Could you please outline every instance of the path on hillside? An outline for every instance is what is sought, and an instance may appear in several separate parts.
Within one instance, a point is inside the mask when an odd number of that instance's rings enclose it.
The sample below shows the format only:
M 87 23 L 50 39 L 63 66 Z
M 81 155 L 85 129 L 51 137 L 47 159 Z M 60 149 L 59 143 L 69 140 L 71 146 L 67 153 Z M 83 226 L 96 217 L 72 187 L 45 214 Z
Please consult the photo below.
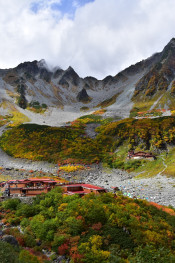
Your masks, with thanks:
M 166 165 L 164 157 L 161 155 L 159 156 L 162 158 L 163 166 L 164 164 L 164 168 L 160 173 L 159 171 L 158 175 L 163 175 L 164 171 L 167 169 L 167 165 Z

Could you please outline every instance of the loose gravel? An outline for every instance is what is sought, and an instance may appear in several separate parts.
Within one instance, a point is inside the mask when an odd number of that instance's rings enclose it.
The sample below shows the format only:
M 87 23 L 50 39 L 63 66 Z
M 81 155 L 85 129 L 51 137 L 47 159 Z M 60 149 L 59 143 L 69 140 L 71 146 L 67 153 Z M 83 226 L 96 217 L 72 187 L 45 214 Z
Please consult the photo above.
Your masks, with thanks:
M 99 166 L 94 166 L 88 171 L 82 171 L 78 173 L 67 174 L 61 175 L 65 178 L 70 181 L 83 182 L 92 184 L 100 186 L 105 188 L 110 191 L 113 191 L 113 187 L 118 187 L 121 192 L 126 196 L 133 198 L 143 199 L 163 205 L 167 206 L 171 205 L 171 206 L 175 207 L 175 178 L 169 177 L 159 174 L 154 177 L 144 178 L 137 178 L 135 174 L 130 174 L 124 171 L 118 169 L 114 169 L 105 171 L 106 170 Z

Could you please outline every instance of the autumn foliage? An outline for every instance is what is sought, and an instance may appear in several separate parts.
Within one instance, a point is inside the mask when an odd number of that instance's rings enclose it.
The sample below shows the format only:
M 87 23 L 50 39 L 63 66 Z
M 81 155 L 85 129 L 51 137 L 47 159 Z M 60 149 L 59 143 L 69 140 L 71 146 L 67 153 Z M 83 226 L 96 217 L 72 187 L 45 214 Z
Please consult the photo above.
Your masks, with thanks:
M 115 151 L 121 145 L 126 141 L 128 145 L 128 150 L 134 149 L 138 146 L 145 150 L 149 150 L 157 152 L 160 149 L 165 151 L 168 145 L 175 145 L 175 117 L 167 117 L 152 119 L 127 119 L 115 122 L 104 123 L 96 129 L 98 134 L 96 138 L 92 139 L 87 136 L 85 132 L 85 125 L 84 127 L 81 121 L 78 126 L 62 127 L 58 128 L 54 127 L 43 126 L 32 124 L 21 125 L 5 132 L 0 140 L 0 146 L 9 154 L 15 157 L 20 157 L 35 160 L 45 160 L 52 162 L 63 164 L 78 163 L 91 163 L 103 161 L 106 155 Z M 84 117 L 83 121 L 87 119 Z M 74 167 L 69 169 L 75 169 Z
M 131 263 L 135 262 L 150 263 L 154 254 L 155 262 L 174 262 L 175 258 L 174 247 L 175 249 L 175 227 L 174 210 L 156 205 L 145 201 L 131 199 L 121 196 L 116 196 L 111 193 L 96 196 L 92 194 L 87 195 L 82 198 L 78 196 L 66 196 L 61 194 L 61 189 L 56 188 L 45 195 L 37 196 L 32 205 L 29 205 L 16 202 L 16 206 L 12 205 L 9 200 L 5 201 L 0 204 L 4 224 L 10 224 L 5 233 L 15 236 L 22 248 L 30 246 L 27 251 L 20 254 L 20 258 L 29 258 L 41 262 L 45 262 L 41 256 L 42 249 L 53 251 L 58 255 L 62 255 L 71 258 L 71 262 L 80 263 L 89 263 L 93 262 L 100 263 L 127 262 Z M 23 234 L 14 226 L 20 224 L 22 228 Z M 11 218 L 17 219 L 11 222 Z M 37 244 L 39 239 L 40 247 Z M 6 207 L 11 207 L 7 211 Z

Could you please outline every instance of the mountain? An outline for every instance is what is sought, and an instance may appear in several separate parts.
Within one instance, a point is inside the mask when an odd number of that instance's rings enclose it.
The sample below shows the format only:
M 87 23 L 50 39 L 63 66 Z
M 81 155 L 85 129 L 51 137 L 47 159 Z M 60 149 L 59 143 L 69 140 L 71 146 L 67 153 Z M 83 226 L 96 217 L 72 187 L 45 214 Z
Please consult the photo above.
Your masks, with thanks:
M 175 90 L 175 39 L 173 38 L 161 52 L 155 54 L 149 58 L 127 68 L 114 76 L 107 76 L 102 81 L 90 76 L 85 78 L 79 77 L 72 67 L 68 67 L 68 69 L 64 70 L 58 67 L 51 70 L 44 60 L 29 62 L 25 62 L 12 69 L 0 69 L 0 115 L 12 113 L 14 110 L 26 115 L 30 120 L 32 115 L 33 111 L 39 114 L 47 109 L 47 113 L 51 109 L 65 109 L 69 108 L 69 110 L 79 112 L 84 109 L 89 110 L 95 110 L 96 108 L 107 108 L 106 116 L 119 116 L 123 118 L 130 116 L 130 111 L 134 117 L 141 111 L 147 111 L 157 109 L 173 110 L 175 106 L 174 102 Z
M 174 101 L 175 95 L 175 38 L 173 38 L 165 47 L 162 52 L 157 54 L 157 61 L 153 65 L 151 69 L 140 79 L 136 85 L 133 100 L 139 108 L 143 110 L 154 109 L 169 109 L 173 110 L 175 106 L 175 99 Z M 142 105 L 138 105 L 139 101 Z

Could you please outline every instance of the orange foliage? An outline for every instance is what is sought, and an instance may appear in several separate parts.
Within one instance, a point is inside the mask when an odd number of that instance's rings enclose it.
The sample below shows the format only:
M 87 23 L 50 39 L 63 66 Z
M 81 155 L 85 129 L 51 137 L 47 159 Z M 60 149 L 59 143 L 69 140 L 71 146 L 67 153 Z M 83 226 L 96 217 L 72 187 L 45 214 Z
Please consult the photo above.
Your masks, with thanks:
M 67 242 L 58 247 L 58 251 L 59 255 L 63 255 L 68 254 L 69 250 L 69 246 Z
M 160 210 L 162 210 L 167 213 L 173 216 L 175 216 L 175 211 L 173 209 L 165 207 L 156 203 L 152 202 L 149 203 L 154 206 Z

